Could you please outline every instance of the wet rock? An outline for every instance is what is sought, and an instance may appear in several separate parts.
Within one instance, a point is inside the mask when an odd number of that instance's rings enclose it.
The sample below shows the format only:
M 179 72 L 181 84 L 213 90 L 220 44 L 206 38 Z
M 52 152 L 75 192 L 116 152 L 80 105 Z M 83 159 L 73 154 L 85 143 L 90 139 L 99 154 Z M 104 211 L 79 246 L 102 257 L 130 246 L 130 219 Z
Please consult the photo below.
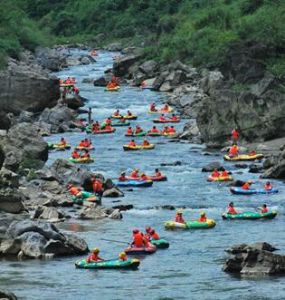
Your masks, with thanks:
M 275 274 L 285 274 L 285 256 L 272 253 L 276 248 L 266 243 L 259 243 L 255 244 L 249 244 L 251 245 L 244 244 L 235 246 L 226 251 L 232 254 L 232 255 L 226 262 L 223 268 L 224 272 L 255 275 L 268 274 L 272 275 Z
M 79 214 L 79 218 L 81 219 L 88 220 L 92 219 L 90 220 L 96 219 L 94 220 L 102 219 L 108 217 L 108 214 L 106 213 L 106 209 L 102 207 L 91 205 L 93 206 L 88 207 L 84 207 L 80 210 Z
M 272 156 L 270 157 L 265 159 L 263 163 L 263 168 L 266 169 L 270 169 L 268 168 L 275 166 L 273 165 L 277 164 L 278 160 L 278 157 L 274 156 Z
M 114 75 L 120 77 L 124 76 L 129 73 L 128 72 L 130 67 L 141 58 L 141 54 L 133 54 L 118 58 L 114 63 L 113 66 Z
M 119 209 L 114 209 L 112 213 L 108 216 L 110 219 L 122 219 L 123 217 Z
M 106 85 L 107 85 L 110 80 L 111 82 L 112 75 L 110 74 L 105 74 L 105 75 L 98 78 L 93 81 L 94 86 L 101 86 L 106 87 Z
M 11 112 L 17 115 L 22 111 L 40 112 L 46 108 L 55 106 L 60 95 L 59 84 L 59 79 L 50 77 L 39 65 L 31 63 L 20 62 L 13 59 L 9 59 L 8 66 L 6 70 L 0 72 L 1 87 L 0 102 L 0 111 L 7 112 L 5 113 Z
M 112 43 L 105 47 L 106 50 L 111 51 L 121 51 L 123 48 L 122 44 L 119 42 L 115 42 L 113 43 Z
M 19 186 L 19 175 L 11 171 L 4 168 L 0 169 L 0 188 L 7 187 L 14 188 L 18 188 Z
M 199 130 L 197 126 L 196 121 L 193 121 L 188 123 L 184 126 L 182 134 L 179 135 L 179 138 L 183 140 L 186 140 L 191 141 L 194 143 L 202 143 Z
M 16 300 L 18 299 L 16 295 L 13 293 L 6 290 L 0 290 L 0 299 L 5 300 Z
M 213 172 L 215 168 L 216 169 L 219 171 L 223 171 L 226 169 L 220 164 L 222 163 L 217 162 L 213 162 L 208 164 L 202 168 L 202 172 Z
M 66 101 L 68 108 L 75 110 L 79 109 L 79 108 L 84 106 L 84 101 L 82 100 L 80 96 L 76 96 L 76 95 L 72 97 L 67 97 Z
M 41 258 L 44 252 L 44 248 L 47 241 L 44 237 L 44 236 L 40 234 L 37 232 L 26 232 L 24 233 L 17 238 L 22 241 L 21 242 L 21 250 L 23 254 L 24 255 L 31 258 Z
M 282 150 L 279 155 L 280 156 L 276 157 L 272 156 L 270 160 L 270 161 L 267 162 L 268 165 L 273 165 L 267 169 L 262 175 L 261 177 L 263 178 L 267 178 L 284 179 L 285 177 L 285 150 Z
M 58 210 L 54 207 L 52 207 L 38 206 L 35 211 L 32 217 L 34 219 L 46 220 L 49 222 L 59 222 L 64 220 L 64 214 Z
M 92 56 L 88 55 L 86 56 L 84 56 L 80 58 L 80 60 L 81 64 L 86 65 L 93 63 L 97 62 L 96 61 Z
M 181 166 L 182 164 L 182 162 L 180 161 L 176 161 L 172 163 L 161 163 L 160 166 Z
M 119 204 L 121 205 L 116 205 L 111 208 L 115 209 L 119 209 L 121 211 L 125 211 L 133 209 L 135 207 L 131 204 Z
M 147 76 L 147 78 L 150 78 L 154 76 L 159 67 L 159 65 L 156 61 L 152 60 L 147 60 L 149 61 L 145 61 L 142 65 L 139 66 L 139 70 Z
M 17 214 L 25 210 L 25 207 L 23 203 L 24 198 L 22 193 L 16 189 L 14 188 L 1 188 L 0 191 L 0 211 L 2 211 L 10 213 Z
M 262 173 L 263 169 L 263 166 L 262 165 L 252 164 L 249 166 L 249 173 Z
M 66 67 L 66 54 L 55 49 L 46 48 L 42 48 L 38 47 L 35 52 L 37 62 L 44 68 L 48 69 L 54 72 L 57 72 L 61 70 L 65 67 Z
M 244 185 L 245 183 L 245 181 L 239 180 L 235 180 L 231 182 L 230 181 L 229 186 L 237 187 L 240 187 Z
M 117 188 L 115 187 L 113 187 L 113 188 L 105 190 L 103 193 L 103 197 L 123 197 L 124 195 L 124 193 Z
M 235 166 L 235 167 L 239 169 L 244 169 L 248 168 L 248 165 L 243 163 L 238 163 L 233 165 Z

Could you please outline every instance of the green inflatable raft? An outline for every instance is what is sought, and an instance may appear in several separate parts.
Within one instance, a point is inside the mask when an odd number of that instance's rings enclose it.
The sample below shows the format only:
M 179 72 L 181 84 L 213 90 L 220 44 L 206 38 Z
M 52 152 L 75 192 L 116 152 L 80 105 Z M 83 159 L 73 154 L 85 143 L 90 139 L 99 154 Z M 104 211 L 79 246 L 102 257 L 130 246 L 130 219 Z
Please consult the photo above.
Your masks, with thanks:
M 169 248 L 169 242 L 164 239 L 160 239 L 158 240 L 151 240 L 151 244 L 156 246 L 159 249 L 164 249 Z
M 130 124 L 130 122 L 123 122 L 125 123 L 121 122 L 115 122 L 113 123 L 112 121 L 112 126 L 114 127 L 129 126 Z
M 262 214 L 263 213 L 255 212 L 246 212 L 238 214 L 230 214 L 226 213 L 222 214 L 222 218 L 225 219 L 238 219 L 247 220 L 266 219 L 272 219 L 276 217 L 277 213 L 277 211 L 270 211 L 270 212 Z
M 88 263 L 85 258 L 81 260 L 76 262 L 75 265 L 77 268 L 88 269 L 137 269 L 140 264 L 140 260 L 136 259 L 129 259 L 125 261 L 123 261 L 116 259 L 101 261 Z
M 180 223 L 173 221 L 169 221 L 165 222 L 164 227 L 165 225 L 165 229 L 173 230 L 178 229 L 183 229 L 187 230 L 192 229 L 207 229 L 215 227 L 216 223 L 215 221 L 211 219 L 207 219 L 207 221 L 206 222 L 192 221 L 188 221 L 185 223 Z

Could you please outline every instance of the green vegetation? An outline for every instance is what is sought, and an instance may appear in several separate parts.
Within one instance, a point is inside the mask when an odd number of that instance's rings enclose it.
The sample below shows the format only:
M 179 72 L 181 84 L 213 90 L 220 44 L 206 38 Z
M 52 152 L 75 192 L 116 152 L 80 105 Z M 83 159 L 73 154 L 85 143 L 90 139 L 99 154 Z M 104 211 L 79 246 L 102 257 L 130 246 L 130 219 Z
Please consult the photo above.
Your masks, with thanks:
M 22 46 L 32 49 L 38 44 L 51 39 L 45 38 L 49 32 L 61 42 L 88 41 L 94 41 L 97 35 L 101 34 L 102 43 L 121 40 L 125 42 L 140 44 L 144 42 L 146 46 L 146 55 L 161 61 L 168 62 L 178 59 L 189 62 L 196 66 L 219 67 L 225 60 L 227 51 L 234 45 L 260 43 L 273 49 L 268 55 L 266 62 L 268 70 L 279 76 L 283 76 L 285 72 L 284 61 L 285 27 L 285 0 L 137 0 L 4 0 L 5 6 L 1 10 L 1 25 L 0 59 L 3 54 L 15 55 Z M 41 32 L 35 27 L 35 21 L 40 26 Z

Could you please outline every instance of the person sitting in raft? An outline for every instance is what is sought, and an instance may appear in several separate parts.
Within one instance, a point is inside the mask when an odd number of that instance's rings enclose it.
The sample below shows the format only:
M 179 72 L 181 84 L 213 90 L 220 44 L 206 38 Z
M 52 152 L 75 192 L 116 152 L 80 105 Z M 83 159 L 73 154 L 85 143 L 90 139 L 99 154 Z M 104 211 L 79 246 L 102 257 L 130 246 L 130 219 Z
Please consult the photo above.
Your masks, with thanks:
M 225 170 L 221 172 L 220 176 L 223 177 L 229 177 L 229 173 Z
M 248 181 L 244 183 L 241 188 L 244 190 L 249 190 L 252 184 L 252 181 Z
M 100 130 L 100 125 L 98 121 L 96 121 L 96 122 L 92 124 L 92 131 L 95 132 L 99 130 Z
M 67 143 L 67 142 L 63 137 L 59 140 L 61 141 L 57 144 L 60 146 L 62 146 L 66 147 Z
M 249 152 L 249 156 L 254 156 L 258 153 L 254 150 Z
M 165 126 L 162 131 L 162 134 L 169 134 L 169 127 L 167 126 Z
M 126 178 L 126 174 L 127 173 L 123 172 L 120 174 L 119 181 L 126 181 L 127 179 Z
M 89 151 L 85 149 L 83 155 L 82 153 L 81 158 L 85 158 L 89 159 L 90 157 Z
M 176 131 L 174 127 L 175 126 L 170 126 L 169 130 L 168 128 L 168 133 L 171 134 L 175 134 L 176 132 Z
M 272 186 L 270 182 L 271 181 L 267 181 L 264 186 L 264 188 L 267 192 L 268 191 L 272 190 L 273 187 Z
M 149 180 L 148 176 L 147 176 L 143 173 L 142 172 L 140 179 L 141 177 L 141 180 L 145 181 Z
M 127 254 L 125 252 L 121 252 L 119 255 L 119 260 L 122 261 L 127 261 L 128 259 Z
M 206 213 L 205 212 L 201 212 L 200 216 L 198 220 L 200 222 L 206 222 L 207 220 Z
M 139 133 L 143 132 L 142 128 L 138 125 L 136 125 L 135 134 L 139 134 Z
M 169 110 L 169 105 L 167 104 L 165 104 L 162 110 L 168 112 Z
M 162 174 L 158 168 L 156 168 L 155 171 L 155 176 L 157 177 L 161 177 L 162 175 Z
M 235 144 L 234 144 L 230 147 L 229 152 L 229 156 L 232 157 L 238 156 L 238 146 Z
M 137 169 L 135 169 L 131 172 L 130 177 L 135 178 L 139 178 L 139 170 Z
M 127 116 L 131 117 L 132 116 L 134 115 L 128 110 L 127 111 Z
M 81 195 L 81 190 L 82 189 L 78 188 L 72 184 L 68 184 L 67 186 L 68 192 L 72 195 L 77 197 Z
M 172 114 L 171 119 L 170 117 L 171 121 L 176 121 L 174 122 L 178 121 L 178 117 L 174 114 Z
M 118 108 L 113 114 L 115 116 L 120 116 L 120 112 Z
M 143 236 L 139 230 L 138 229 L 134 229 L 133 232 L 133 240 L 131 244 L 132 247 L 143 247 L 144 245 L 144 240 Z
M 159 133 L 159 130 L 155 127 L 157 126 L 153 126 L 151 130 L 148 132 L 153 133 Z
M 80 89 L 79 88 L 74 86 L 72 90 L 74 94 L 78 95 L 80 91 Z
M 260 209 L 262 214 L 268 213 L 269 211 L 269 210 L 266 204 L 263 204 L 261 208 Z
M 128 127 L 127 132 L 126 130 L 126 135 L 133 135 L 133 131 L 132 127 Z
M 215 168 L 211 174 L 212 177 L 219 177 L 220 175 L 219 171 L 216 169 Z
M 102 182 L 98 179 L 97 178 L 93 178 L 92 181 L 92 185 L 93 191 L 95 194 L 102 195 L 103 193 L 103 186 Z
M 184 224 L 186 223 L 183 217 L 183 213 L 182 210 L 177 210 L 175 218 L 175 222 Z
M 157 110 L 155 104 L 156 103 L 152 103 L 150 106 L 150 111 L 152 112 L 156 112 Z
M 92 143 L 91 139 L 88 140 L 86 137 L 84 140 L 85 147 L 89 147 L 93 144 Z
M 81 157 L 80 156 L 79 152 L 75 149 L 74 150 L 71 155 L 71 156 L 73 159 L 77 159 Z
M 151 240 L 159 240 L 160 238 L 160 237 L 157 232 L 153 229 L 152 230 L 151 228 L 150 233 Z
M 146 232 L 145 235 L 150 241 L 151 236 L 150 233 L 152 229 L 150 226 L 147 226 L 145 229 Z
M 239 137 L 239 133 L 237 129 L 238 128 L 234 128 L 231 133 L 232 138 L 233 142 L 237 143 L 235 142 L 237 142 Z
M 113 124 L 112 123 L 112 121 L 110 117 L 106 119 L 105 122 L 106 126 L 109 125 Z
M 89 263 L 94 262 L 102 261 L 105 259 L 100 258 L 99 255 L 100 251 L 99 248 L 94 248 L 91 253 L 86 260 L 88 264 Z
M 85 145 L 84 140 L 81 140 L 79 144 L 79 147 L 85 147 Z
M 136 144 L 134 140 L 131 140 L 128 145 L 128 146 L 132 147 L 136 147 Z
M 120 119 L 120 123 L 125 123 L 126 121 L 126 119 L 122 116 Z
M 142 144 L 142 146 L 150 146 L 150 142 L 149 141 L 145 139 Z
M 237 212 L 234 206 L 234 203 L 232 202 L 230 202 L 228 207 L 227 210 L 228 215 L 229 214 L 234 214 L 232 215 L 237 214 Z
M 163 122 L 167 120 L 166 119 L 163 113 L 159 118 L 159 121 Z

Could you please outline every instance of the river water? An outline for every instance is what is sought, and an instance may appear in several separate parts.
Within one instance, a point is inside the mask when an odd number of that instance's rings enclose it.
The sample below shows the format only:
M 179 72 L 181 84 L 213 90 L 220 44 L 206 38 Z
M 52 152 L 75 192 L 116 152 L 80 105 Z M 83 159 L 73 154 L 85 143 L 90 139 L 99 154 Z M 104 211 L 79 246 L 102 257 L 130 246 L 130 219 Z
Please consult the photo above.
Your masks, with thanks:
M 202 166 L 213 161 L 222 161 L 222 156 L 218 153 L 208 156 L 203 155 L 204 146 L 187 143 L 175 143 L 163 137 L 150 138 L 156 145 L 156 150 L 141 152 L 124 152 L 121 146 L 130 140 L 124 136 L 125 128 L 117 128 L 116 133 L 111 135 L 90 136 L 96 149 L 94 152 L 95 162 L 89 166 L 93 170 L 115 179 L 122 170 L 130 171 L 135 167 L 149 174 L 162 163 L 181 161 L 181 166 L 165 166 L 160 169 L 169 177 L 167 182 L 156 183 L 150 188 L 127 191 L 119 203 L 129 203 L 134 205 L 134 209 L 123 213 L 123 219 L 119 221 L 114 220 L 86 221 L 71 220 L 59 226 L 64 230 L 74 231 L 86 240 L 91 248 L 95 246 L 101 248 L 101 256 L 107 259 L 116 257 L 123 249 L 124 245 L 105 241 L 100 238 L 130 241 L 133 228 L 137 227 L 142 229 L 147 225 L 154 227 L 162 237 L 170 241 L 170 249 L 159 251 L 153 255 L 143 258 L 138 271 L 99 270 L 75 270 L 74 263 L 79 257 L 59 258 L 49 261 L 31 260 L 23 262 L 7 261 L 1 262 L 0 288 L 7 288 L 16 293 L 20 299 L 164 299 L 285 299 L 285 278 L 267 277 L 256 278 L 231 276 L 221 270 L 226 255 L 224 250 L 233 244 L 262 241 L 269 242 L 285 250 L 285 225 L 283 196 L 284 186 L 282 182 L 274 181 L 274 185 L 281 191 L 278 195 L 242 197 L 231 195 L 228 188 L 224 184 L 206 183 L 207 174 L 201 172 Z M 93 107 L 93 119 L 102 121 L 116 109 L 123 111 L 129 109 L 139 117 L 133 124 L 139 124 L 145 129 L 151 129 L 153 117 L 146 112 L 150 102 L 163 103 L 165 94 L 124 86 L 119 93 L 104 92 L 104 88 L 82 83 L 82 79 L 88 77 L 99 77 L 108 68 L 112 67 L 112 53 L 100 51 L 97 62 L 86 66 L 78 66 L 56 73 L 59 77 L 73 76 L 77 78 L 82 96 L 90 100 L 86 105 Z M 162 222 L 173 219 L 175 212 L 156 208 L 163 205 L 185 206 L 184 214 L 186 219 L 197 219 L 202 209 L 209 217 L 215 219 L 218 225 L 213 229 L 205 230 L 173 232 L 164 230 Z M 221 215 L 229 201 L 234 201 L 237 207 L 246 210 L 253 210 L 265 202 L 271 207 L 278 208 L 279 214 L 276 219 L 264 221 L 222 221 Z M 258 179 L 257 175 L 248 173 L 247 170 L 237 170 L 229 163 L 223 163 L 240 179 Z M 69 133 L 64 135 L 71 144 L 75 145 L 84 137 L 84 133 Z M 57 158 L 68 158 L 71 152 L 55 152 L 50 155 L 48 163 L 52 163 Z M 104 205 L 114 205 L 118 199 L 103 198 Z M 55 135 L 46 139 L 52 142 L 58 141 L 61 136 Z M 183 126 L 183 122 L 176 127 L 180 130 Z M 80 50 L 74 50 L 72 54 L 77 55 Z M 256 185 L 262 185 L 261 180 Z

